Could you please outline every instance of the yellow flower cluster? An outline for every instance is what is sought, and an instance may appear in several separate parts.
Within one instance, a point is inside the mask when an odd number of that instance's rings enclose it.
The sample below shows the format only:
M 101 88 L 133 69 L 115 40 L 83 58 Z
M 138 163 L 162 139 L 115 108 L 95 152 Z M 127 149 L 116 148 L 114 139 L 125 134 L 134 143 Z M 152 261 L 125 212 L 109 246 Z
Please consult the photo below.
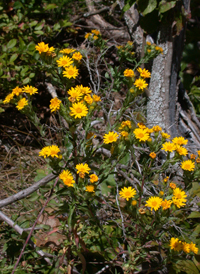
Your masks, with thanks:
M 185 242 L 180 241 L 178 238 L 171 238 L 170 242 L 170 246 L 171 250 L 178 251 L 185 251 L 183 252 L 188 253 L 192 252 L 196 254 L 198 254 L 198 249 L 194 243 L 192 241 L 190 244 Z
M 130 187 L 125 187 L 119 192 L 119 196 L 122 198 L 127 199 L 125 200 L 130 201 L 128 200 L 136 195 L 136 190 L 134 188 Z
M 61 174 L 59 176 L 60 180 L 61 179 L 65 185 L 69 187 L 73 187 L 73 186 L 75 182 L 71 173 L 69 173 L 71 172 L 67 170 L 63 170 Z
M 56 111 L 60 109 L 61 100 L 60 100 L 56 97 L 50 100 L 50 106 L 49 106 L 51 110 L 51 112 L 52 112 Z
M 94 40 L 100 39 L 99 38 L 101 35 L 100 31 L 95 29 L 94 29 L 90 32 L 92 33 L 88 33 L 85 35 L 85 39 L 89 39 Z
M 154 57 L 159 54 L 161 54 L 159 53 L 163 54 L 163 48 L 158 46 L 155 44 L 151 44 L 151 42 L 147 41 L 146 44 L 146 50 L 147 54 L 150 54 Z
M 46 44 L 43 42 L 39 43 L 37 43 L 39 44 L 35 46 L 35 49 L 40 52 L 38 53 L 40 54 L 44 53 L 50 56 L 55 50 L 55 48 L 53 47 L 49 47 L 48 44 Z
M 117 141 L 117 140 L 119 136 L 120 135 L 115 132 L 109 132 L 109 133 L 104 135 L 103 140 L 104 138 L 103 142 L 106 144 L 112 143 Z
M 43 148 L 42 149 L 39 153 L 39 156 L 41 156 L 45 158 L 48 157 L 50 157 L 55 158 L 53 157 L 59 158 L 58 152 L 59 154 L 60 150 L 57 145 L 50 145 L 52 146 L 47 146 Z

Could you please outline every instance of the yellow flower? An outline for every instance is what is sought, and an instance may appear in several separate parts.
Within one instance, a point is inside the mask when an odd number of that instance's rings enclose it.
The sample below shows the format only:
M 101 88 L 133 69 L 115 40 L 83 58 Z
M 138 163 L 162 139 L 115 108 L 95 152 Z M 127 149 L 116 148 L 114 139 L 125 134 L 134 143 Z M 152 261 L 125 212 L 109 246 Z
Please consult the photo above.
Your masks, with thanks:
M 43 42 L 39 43 L 37 43 L 39 44 L 35 46 L 35 49 L 39 51 L 39 54 L 44 53 L 42 52 L 47 53 L 49 49 L 49 48 L 48 44 L 46 44 Z
M 177 199 L 176 197 L 172 197 L 172 200 L 173 202 L 178 208 L 183 207 L 186 205 L 185 201 L 187 200 L 183 199 Z
M 144 129 L 136 128 L 133 132 L 137 140 L 138 138 L 140 142 L 142 141 L 144 142 L 148 140 L 150 136 L 149 135 L 146 130 L 147 129 Z
M 196 156 L 195 154 L 191 154 L 190 157 L 190 159 L 195 160 Z
M 191 160 L 185 160 L 187 161 L 183 161 L 181 164 L 181 168 L 184 170 L 189 171 L 194 171 L 195 165 Z
M 38 91 L 37 93 L 38 89 L 34 87 L 28 85 L 24 87 L 23 88 L 23 92 L 27 93 L 31 95 L 38 93 Z
M 200 150 L 197 151 L 198 155 L 199 157 L 200 155 Z
M 89 174 L 90 169 L 91 170 L 88 165 L 89 164 L 85 164 L 81 163 L 82 164 L 78 164 L 76 165 L 77 173 L 77 174 L 81 173 L 85 173 Z
M 168 175 L 166 178 L 165 177 L 163 181 L 166 183 L 169 179 Z
M 82 93 L 82 95 L 91 93 L 92 92 L 90 88 L 88 87 L 83 87 L 82 85 L 78 85 L 77 87 L 76 85 L 76 89 L 81 93 Z
M 105 134 L 103 138 L 105 140 L 103 141 L 106 145 L 107 144 L 111 143 L 116 142 L 119 136 L 116 132 L 110 132 L 107 134 Z
M 170 139 L 170 135 L 166 133 L 162 132 L 161 133 L 162 137 L 165 139 Z
M 177 238 L 171 238 L 170 243 L 170 247 L 172 251 L 174 248 L 174 251 L 181 251 L 182 249 L 182 242 Z
M 133 45 L 133 42 L 132 41 L 128 41 L 127 44 L 131 46 Z
M 156 212 L 161 206 L 162 200 L 160 197 L 151 197 L 146 201 L 146 205 L 144 206 L 149 207 L 151 208 L 151 212 L 153 208 Z
M 77 118 L 81 118 L 87 116 L 88 110 L 88 109 L 83 103 L 79 102 L 77 103 L 72 104 L 72 107 L 70 107 L 71 113 L 70 111 L 70 116 L 75 116 L 75 120 Z
M 54 54 L 52 54 L 55 50 L 55 48 L 54 47 L 50 47 L 47 52 L 47 55 L 54 57 L 56 56 L 55 52 Z
M 196 243 L 195 245 L 192 241 L 190 244 L 190 250 L 196 254 L 198 254 L 198 248 L 196 247 Z
M 170 209 L 170 207 L 172 203 L 172 201 L 170 200 L 166 200 L 166 199 L 162 201 L 161 205 L 163 209 L 163 210 L 167 210 L 169 207 Z
M 73 78 L 75 79 L 78 75 L 78 69 L 74 66 L 70 65 L 72 66 L 66 67 L 65 66 L 65 70 L 63 72 L 63 76 L 68 78 L 69 79 Z
M 137 69 L 140 74 L 141 77 L 146 78 L 150 78 L 151 77 L 151 73 L 147 70 L 145 69 L 139 68 Z
M 182 250 L 186 253 L 190 253 L 190 244 L 185 242 L 182 242 Z
M 141 90 L 142 90 L 148 86 L 148 84 L 144 81 L 146 80 L 141 79 L 137 79 L 134 84 L 135 86 Z
M 131 69 L 126 69 L 124 72 L 124 76 L 127 77 L 134 77 L 134 75 L 135 75 L 133 70 Z
M 176 184 L 171 182 L 169 185 L 170 188 L 175 189 L 176 188 Z
M 45 158 L 49 156 L 49 147 L 47 146 L 45 147 L 39 152 L 39 156 L 41 156 Z
M 56 97 L 50 100 L 50 106 L 49 106 L 51 110 L 51 112 L 52 112 L 56 111 L 60 109 L 61 100 L 60 100 Z
M 175 149 L 178 154 L 181 155 L 185 156 L 189 153 L 188 152 L 186 148 L 181 146 L 182 145 L 175 145 Z
M 172 139 L 172 141 L 174 144 L 181 145 L 186 145 L 188 142 L 189 141 L 185 139 L 181 136 L 182 137 L 176 137 Z
M 94 190 L 94 186 L 92 185 L 87 185 L 86 187 L 86 191 L 89 192 L 96 192 Z
M 129 133 L 125 131 L 121 131 L 120 134 L 121 135 L 124 137 L 126 137 L 130 134 Z
M 176 199 L 179 199 L 184 200 L 185 203 L 186 201 L 185 197 L 186 198 L 187 197 L 186 193 L 179 188 L 176 187 L 173 191 L 173 194 Z
M 134 206 L 138 205 L 137 204 L 137 201 L 135 200 L 134 200 L 130 203 Z
M 60 53 L 67 54 L 73 53 L 75 50 L 75 49 L 66 48 L 62 50 L 60 50 Z
M 126 199 L 128 202 L 128 200 L 136 195 L 136 190 L 134 188 L 130 187 L 125 187 L 119 192 L 119 196 L 122 198 Z
M 101 99 L 100 96 L 98 96 L 94 94 L 93 97 L 94 102 L 98 102 L 102 100 Z
M 141 215 L 142 213 L 142 215 L 146 213 L 146 210 L 143 208 L 141 208 L 138 210 Z
M 49 155 L 47 155 L 53 157 L 51 158 L 57 157 L 55 158 L 59 158 L 58 154 L 60 151 L 60 150 L 57 145 L 53 145 L 48 147 L 49 149 Z
M 28 100 L 24 98 L 22 98 L 22 99 L 18 101 L 16 108 L 19 110 L 22 110 L 27 104 L 28 106 Z
M 80 52 L 76 52 L 72 55 L 72 59 L 77 60 L 75 61 L 80 61 L 82 58 L 83 57 L 81 53 Z
M 62 56 L 64 57 L 61 57 L 57 60 L 55 61 L 58 63 L 58 67 L 69 67 L 73 62 L 74 61 L 70 58 L 66 56 Z
M 158 132 L 162 130 L 162 128 L 161 127 L 157 125 L 158 126 L 153 126 L 153 130 L 154 132 Z
M 97 40 L 99 37 L 95 35 L 93 37 L 94 40 Z
M 83 94 L 79 91 L 79 88 L 78 90 L 75 86 L 75 88 L 71 87 L 71 89 L 66 92 L 70 95 L 69 99 L 71 102 L 75 102 L 77 100 L 78 102 L 81 98 Z
M 160 196 L 163 196 L 164 194 L 163 190 L 162 192 L 161 190 L 159 193 Z
M 3 103 L 4 104 L 8 103 L 13 99 L 14 95 L 15 94 L 11 93 L 7 95 L 4 100 Z
M 71 173 L 69 173 L 71 172 L 67 170 L 63 170 L 61 174 L 60 173 L 59 177 L 63 182 L 63 183 L 69 187 L 73 187 L 73 186 L 75 182 Z
M 87 33 L 85 36 L 85 39 L 88 39 L 92 34 L 91 33 Z
M 146 44 L 149 46 L 151 46 L 151 42 L 147 41 Z
M 89 94 L 85 96 L 84 95 L 84 99 L 89 105 L 93 103 L 93 99 Z
M 90 182 L 93 183 L 98 181 L 98 176 L 95 174 L 91 174 L 90 177 Z
M 196 160 L 197 163 L 200 163 L 200 159 L 199 156 Z
M 152 159 L 156 158 L 156 153 L 155 152 L 151 152 L 149 155 Z
M 169 142 L 165 142 L 162 146 L 163 146 L 161 150 L 165 150 L 167 152 L 171 152 L 175 150 L 175 145 L 173 143 Z
M 147 127 L 142 123 L 138 123 L 137 126 L 141 129 L 146 129 Z
M 147 49 L 147 52 L 150 53 L 151 53 L 151 49 Z
M 129 120 L 125 120 L 127 121 L 123 121 L 121 124 L 121 127 L 124 128 L 125 126 L 129 126 L 127 127 L 131 128 L 131 121 Z
M 99 35 L 100 33 L 100 31 L 95 29 L 90 32 L 96 35 Z
M 18 86 L 12 90 L 12 94 L 18 96 L 22 93 L 23 93 L 23 92 L 22 88 L 19 88 Z

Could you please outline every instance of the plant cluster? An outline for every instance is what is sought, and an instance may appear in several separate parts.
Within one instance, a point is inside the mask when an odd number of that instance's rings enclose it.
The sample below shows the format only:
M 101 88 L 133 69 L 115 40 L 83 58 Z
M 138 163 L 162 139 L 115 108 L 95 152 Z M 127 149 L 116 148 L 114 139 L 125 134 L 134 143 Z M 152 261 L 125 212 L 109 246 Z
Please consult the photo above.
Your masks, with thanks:
M 186 273 L 191 273 L 191 266 L 197 274 L 198 263 L 195 255 L 199 253 L 200 241 L 199 235 L 200 225 L 194 222 L 194 218 L 199 218 L 199 213 L 193 209 L 193 198 L 200 193 L 198 182 L 200 171 L 200 150 L 196 155 L 190 154 L 187 146 L 187 140 L 181 137 L 172 138 L 158 125 L 151 127 L 145 125 L 142 113 L 136 111 L 138 99 L 148 86 L 148 79 L 152 76 L 149 71 L 140 66 L 163 52 L 160 47 L 147 43 L 144 57 L 138 61 L 134 55 L 130 53 L 131 43 L 117 49 L 118 56 L 123 51 L 123 57 L 120 61 L 120 68 L 117 72 L 119 76 L 117 80 L 126 87 L 126 93 L 119 109 L 112 109 L 111 102 L 106 89 L 98 88 L 99 78 L 98 61 L 103 59 L 108 46 L 98 30 L 93 30 L 85 36 L 88 48 L 79 51 L 73 48 L 65 48 L 60 51 L 42 42 L 35 46 L 43 63 L 43 67 L 65 92 L 65 97 L 54 96 L 49 103 L 49 108 L 60 124 L 59 131 L 62 137 L 58 143 L 54 140 L 45 140 L 45 128 L 36 117 L 34 110 L 31 106 L 32 95 L 37 94 L 37 89 L 31 86 L 15 87 L 5 99 L 3 104 L 12 103 L 24 114 L 41 130 L 45 143 L 39 154 L 57 177 L 58 183 L 50 184 L 51 193 L 49 205 L 53 210 L 52 215 L 56 216 L 60 222 L 59 230 L 63 237 L 61 243 L 54 249 L 43 247 L 45 251 L 53 254 L 53 266 L 45 266 L 47 270 L 53 269 L 59 273 L 64 273 L 75 268 L 82 273 L 94 273 L 106 266 L 110 273 L 138 273 L 161 270 L 165 268 L 178 273 L 183 265 Z M 81 65 L 85 65 L 90 76 L 91 85 L 85 86 L 80 85 L 79 72 Z M 35 194 L 35 201 L 40 201 L 46 199 L 43 192 Z M 93 63 L 94 55 L 89 47 L 92 43 L 97 62 Z M 130 68 L 124 67 L 126 58 L 129 60 Z M 33 234 L 34 239 L 37 247 L 37 236 Z M 110 80 L 108 74 L 106 80 Z

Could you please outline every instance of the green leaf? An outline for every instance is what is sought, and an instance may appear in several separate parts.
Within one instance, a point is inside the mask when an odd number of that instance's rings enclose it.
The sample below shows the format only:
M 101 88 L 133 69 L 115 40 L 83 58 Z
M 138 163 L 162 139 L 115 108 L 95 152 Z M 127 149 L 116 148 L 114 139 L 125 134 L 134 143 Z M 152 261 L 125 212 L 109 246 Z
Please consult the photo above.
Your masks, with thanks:
M 157 6 L 157 0 L 138 0 L 138 5 L 139 9 L 141 12 L 143 16 L 144 16 L 152 12 Z
M 130 8 L 130 4 L 128 2 L 123 8 L 123 12 L 125 12 L 129 10 Z
M 189 260 L 181 260 L 179 261 L 174 265 L 175 269 L 186 272 L 188 274 L 199 274 L 199 270 L 198 269 L 195 265 L 194 262 L 193 262 Z
M 28 77 L 24 79 L 22 83 L 24 84 L 28 84 L 30 82 L 30 78 Z
M 169 2 L 165 0 L 162 0 L 159 4 L 159 11 L 160 13 L 164 13 L 173 8 L 174 8 L 175 4 L 176 6 L 176 1 L 173 1 Z
M 10 58 L 10 62 L 13 62 L 17 59 L 18 55 L 16 52 L 15 54 L 13 54 Z
M 187 218 L 187 219 L 190 218 L 200 218 L 200 212 L 192 212 Z
M 17 39 L 13 39 L 9 41 L 7 45 L 8 50 L 9 49 L 13 48 L 16 44 L 17 43 Z
M 59 7 L 55 4 L 49 4 L 43 9 L 48 10 L 54 9 Z
M 44 32 L 40 30 L 36 31 L 34 31 L 35 34 L 42 35 L 44 34 Z
M 54 31 L 60 29 L 61 27 L 59 23 L 56 23 L 53 27 L 53 29 Z

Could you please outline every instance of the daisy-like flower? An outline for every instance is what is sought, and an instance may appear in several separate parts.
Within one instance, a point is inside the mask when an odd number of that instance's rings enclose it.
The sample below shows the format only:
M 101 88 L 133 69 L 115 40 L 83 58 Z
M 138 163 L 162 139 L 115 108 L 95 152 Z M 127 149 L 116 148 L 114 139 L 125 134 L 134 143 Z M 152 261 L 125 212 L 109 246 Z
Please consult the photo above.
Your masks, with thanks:
M 151 46 L 151 42 L 148 41 L 147 40 L 146 45 Z
M 100 31 L 95 29 L 94 29 L 90 32 L 96 35 L 100 35 Z
M 165 150 L 166 152 L 170 152 L 174 151 L 176 147 L 175 146 L 173 143 L 169 142 L 165 142 L 162 146 L 163 146 L 161 150 Z
M 60 100 L 56 97 L 50 100 L 50 106 L 49 106 L 51 110 L 51 112 L 52 112 L 56 111 L 60 109 L 61 100 Z
M 189 141 L 185 139 L 181 136 L 182 137 L 176 137 L 172 139 L 172 141 L 174 144 L 181 145 L 186 145 L 188 142 Z
M 130 201 L 128 200 L 136 195 L 136 190 L 134 188 L 130 187 L 125 187 L 119 192 L 119 196 L 122 198 L 127 199 L 125 200 Z
M 72 59 L 77 60 L 75 61 L 80 61 L 83 57 L 81 53 L 80 52 L 76 52 L 72 55 Z
M 18 96 L 22 93 L 23 93 L 23 92 L 22 88 L 19 88 L 18 86 L 12 90 L 12 94 Z
M 184 147 L 183 147 L 180 145 L 175 145 L 175 149 L 178 154 L 182 156 L 186 156 L 188 154 L 188 150 Z
M 159 197 L 151 197 L 146 201 L 146 205 L 144 206 L 149 207 L 151 208 L 151 212 L 153 208 L 156 212 L 159 208 L 160 208 L 163 200 Z
M 94 94 L 93 97 L 94 102 L 98 102 L 102 100 L 101 99 L 100 96 L 98 96 Z
M 79 72 L 78 74 L 78 69 L 74 66 L 70 65 L 72 66 L 66 67 L 65 66 L 65 70 L 63 72 L 63 76 L 68 78 L 69 79 L 74 78 L 74 79 L 78 76 Z
M 137 202 L 138 201 L 134 200 L 131 202 L 132 206 L 136 206 L 137 204 Z
M 177 238 L 171 238 L 170 242 L 170 246 L 171 250 L 177 251 L 181 251 L 182 249 L 182 242 Z
M 88 110 L 89 109 L 85 106 L 86 105 L 80 102 L 72 104 L 72 107 L 70 107 L 71 113 L 70 111 L 70 116 L 75 116 L 75 120 L 77 118 L 81 119 L 80 118 L 87 116 Z
M 155 50 L 159 51 L 161 51 L 159 52 L 163 54 L 163 50 L 162 47 L 157 46 L 156 45 Z
M 185 242 L 182 242 L 182 250 L 186 253 L 190 253 L 190 244 Z
M 170 188 L 175 189 L 176 189 L 176 184 L 172 182 L 169 184 L 169 186 Z
M 134 75 L 135 75 L 133 70 L 131 69 L 126 69 L 124 72 L 124 76 L 127 77 L 134 77 Z
M 15 94 L 11 93 L 7 95 L 4 100 L 3 103 L 4 104 L 8 103 L 13 99 L 14 95 Z
M 75 182 L 71 173 L 69 173 L 71 172 L 67 170 L 63 170 L 61 174 L 60 173 L 59 177 L 63 182 L 63 183 L 69 187 L 73 187 L 73 186 Z
M 75 52 L 75 49 L 69 48 L 64 48 L 66 49 L 60 50 L 60 53 L 67 54 L 69 54 Z
M 172 197 L 172 202 L 173 200 L 174 206 L 175 204 L 178 208 L 183 207 L 186 205 L 185 201 L 187 200 L 183 199 L 177 199 L 176 197 Z
M 170 139 L 171 136 L 169 134 L 162 132 L 161 133 L 162 137 L 165 139 Z
M 156 158 L 156 153 L 155 152 L 151 152 L 149 155 L 152 159 Z
M 73 62 L 72 58 L 66 57 L 68 56 L 64 56 L 62 57 L 61 57 L 57 60 L 55 61 L 58 63 L 58 67 L 69 67 Z
M 183 201 L 184 202 L 186 202 L 186 197 L 187 197 L 186 193 L 179 188 L 176 187 L 173 191 L 173 196 L 177 199 L 179 199 Z
M 76 88 L 71 87 L 71 89 L 66 92 L 70 95 L 69 100 L 72 102 L 79 101 L 81 98 L 83 94 L 80 92 L 80 90 L 75 87 Z
M 161 127 L 157 125 L 158 126 L 153 126 L 153 130 L 154 132 L 158 132 L 162 130 L 162 128 Z
M 49 146 L 49 155 L 47 155 L 53 157 L 51 158 L 57 157 L 55 158 L 59 158 L 58 154 L 60 151 L 60 150 L 57 145 L 51 145 L 53 146 Z
M 85 39 L 88 39 L 92 34 L 91 33 L 87 33 L 85 36 Z
M 137 69 L 140 74 L 141 77 L 146 78 L 150 78 L 151 77 L 151 73 L 147 70 L 145 69 L 139 68 Z
M 138 210 L 141 215 L 142 213 L 142 215 L 146 213 L 146 210 L 143 208 L 141 208 Z
M 93 183 L 97 182 L 98 180 L 98 176 L 95 174 L 91 174 L 90 177 L 90 182 Z
M 139 79 L 136 80 L 134 84 L 139 90 L 144 90 L 148 85 L 145 80 L 139 78 Z
M 190 160 L 186 160 L 187 161 L 183 161 L 181 164 L 181 168 L 184 170 L 189 171 L 194 171 L 195 166 L 194 162 L 193 162 Z
M 34 87 L 28 85 L 24 87 L 23 88 L 23 92 L 24 92 L 31 95 L 38 93 L 38 91 L 37 93 L 38 89 Z
M 28 106 L 28 100 L 24 98 L 23 98 L 19 100 L 16 107 L 18 110 L 22 110 L 27 104 Z
M 76 85 L 76 89 L 81 93 L 83 94 L 81 95 L 85 95 L 88 94 L 92 92 L 90 88 L 88 87 L 83 87 L 82 85 L 78 85 L 77 87 Z
M 97 40 L 99 37 L 95 35 L 93 37 L 94 40 Z
M 85 177 L 85 173 L 89 174 L 90 169 L 91 170 L 88 165 L 89 164 L 84 164 L 80 163 L 82 164 L 77 164 L 76 167 L 77 171 L 77 175 L 78 173 L 80 177 L 83 178 Z
M 107 144 L 111 143 L 116 142 L 119 136 L 116 132 L 110 132 L 107 134 L 105 134 L 103 138 L 105 140 L 103 141 L 106 145 Z
M 129 120 L 125 120 L 127 121 L 123 121 L 121 124 L 121 127 L 124 128 L 125 126 L 129 126 L 127 127 L 131 128 L 131 121 Z
M 168 175 L 166 178 L 165 177 L 163 181 L 166 183 L 169 179 Z
M 130 134 L 126 131 L 121 131 L 120 134 L 122 136 L 125 138 Z
M 138 138 L 140 142 L 142 141 L 144 142 L 148 140 L 150 136 L 149 137 L 149 132 L 148 134 L 146 129 L 144 129 L 136 128 L 133 132 L 137 140 Z
M 164 210 L 165 210 L 169 209 L 172 203 L 172 201 L 170 200 L 166 200 L 166 199 L 162 201 L 161 205 L 163 209 Z
M 195 160 L 196 156 L 195 154 L 191 154 L 190 157 L 190 159 Z
M 49 156 L 49 146 L 47 146 L 43 148 L 42 149 L 39 153 L 39 156 L 41 156 L 45 158 Z
M 54 55 L 52 54 L 55 50 L 55 48 L 54 47 L 50 47 L 47 52 L 47 55 L 51 56 L 51 55 L 55 57 L 56 55 L 55 53 Z
M 198 248 L 196 247 L 196 243 L 195 245 L 192 241 L 190 244 L 190 250 L 196 254 L 198 254 Z
M 199 157 L 200 155 L 200 150 L 197 151 L 198 155 Z
M 93 98 L 89 95 L 91 94 L 88 94 L 84 96 L 84 99 L 90 106 L 93 102 Z
M 87 185 L 86 187 L 86 191 L 89 192 L 96 192 L 94 190 L 94 186 L 92 185 Z
M 144 124 L 140 122 L 140 123 L 137 124 L 137 126 L 141 129 L 146 129 L 147 128 Z
M 196 161 L 199 165 L 200 162 L 200 160 L 199 156 L 196 160 Z
M 43 42 L 39 43 L 37 43 L 39 44 L 35 46 L 35 49 L 39 51 L 39 54 L 43 53 L 47 53 L 49 49 L 49 48 L 48 44 L 46 44 Z

